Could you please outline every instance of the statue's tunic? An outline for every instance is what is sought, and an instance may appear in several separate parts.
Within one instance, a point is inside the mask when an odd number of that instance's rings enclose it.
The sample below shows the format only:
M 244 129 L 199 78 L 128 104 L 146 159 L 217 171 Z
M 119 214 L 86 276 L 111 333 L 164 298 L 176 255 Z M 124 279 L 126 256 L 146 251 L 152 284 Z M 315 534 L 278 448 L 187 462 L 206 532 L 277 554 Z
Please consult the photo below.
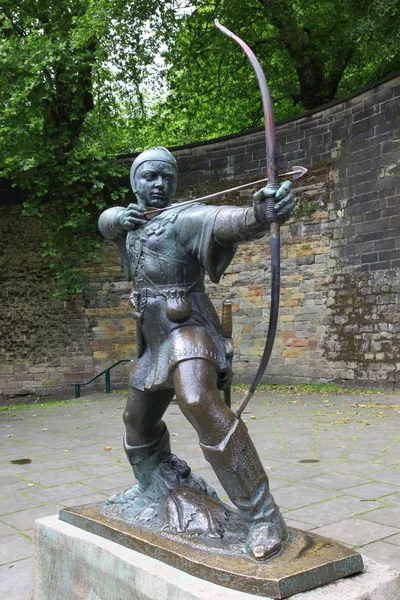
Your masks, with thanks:
M 220 388 L 231 379 L 232 342 L 222 336 L 219 318 L 204 288 L 204 280 L 206 272 L 211 281 L 217 283 L 235 255 L 239 241 L 260 235 L 246 235 L 245 210 L 229 207 L 194 205 L 184 209 L 168 210 L 154 217 L 146 224 L 128 232 L 122 231 L 115 224 L 120 207 L 109 209 L 100 216 L 99 227 L 104 236 L 117 242 L 128 274 L 134 285 L 132 296 L 136 311 L 136 318 L 140 320 L 144 346 L 142 355 L 138 359 L 132 377 L 132 385 L 139 390 L 153 391 L 173 388 L 172 369 L 177 363 L 193 358 L 201 358 L 212 362 L 216 366 Z M 223 245 L 216 238 L 214 230 L 217 218 L 221 230 L 221 220 L 232 233 L 232 241 L 224 239 Z

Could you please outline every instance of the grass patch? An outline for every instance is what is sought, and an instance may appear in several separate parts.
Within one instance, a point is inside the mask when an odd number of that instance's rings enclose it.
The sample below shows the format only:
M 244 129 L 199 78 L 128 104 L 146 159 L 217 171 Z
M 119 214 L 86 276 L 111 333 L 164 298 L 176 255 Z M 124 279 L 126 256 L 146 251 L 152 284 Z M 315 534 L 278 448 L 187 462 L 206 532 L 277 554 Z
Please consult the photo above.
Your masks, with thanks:
M 376 389 L 345 388 L 333 383 L 319 383 L 317 384 L 301 384 L 297 385 L 283 384 L 260 384 L 257 389 L 259 391 L 271 392 L 290 395 L 350 395 L 358 395 L 365 396 L 373 394 L 382 394 L 386 392 Z M 234 384 L 232 387 L 234 391 L 241 392 L 247 391 L 249 386 L 244 384 Z M 398 392 L 389 391 L 390 394 L 400 393 Z
M 59 406 L 76 405 L 79 403 L 75 401 L 71 401 L 65 400 L 67 401 L 51 401 L 43 403 L 44 402 L 25 403 L 13 404 L 15 405 L 0 406 L 0 412 L 4 412 L 21 410 L 31 408 L 43 408 Z

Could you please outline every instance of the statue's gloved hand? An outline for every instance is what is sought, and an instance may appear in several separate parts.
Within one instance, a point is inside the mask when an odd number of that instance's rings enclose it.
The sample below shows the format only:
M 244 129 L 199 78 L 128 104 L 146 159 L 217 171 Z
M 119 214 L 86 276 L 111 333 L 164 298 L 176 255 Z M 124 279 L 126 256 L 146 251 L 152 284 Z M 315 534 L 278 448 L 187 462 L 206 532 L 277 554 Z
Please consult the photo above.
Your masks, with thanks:
M 133 230 L 137 228 L 138 226 L 146 224 L 147 222 L 143 215 L 147 210 L 143 207 L 131 202 L 119 215 L 119 224 L 121 228 L 127 231 Z
M 262 224 L 268 224 L 272 222 L 278 222 L 282 223 L 293 215 L 295 207 L 295 203 L 291 188 L 292 182 L 287 180 L 277 190 L 270 186 L 266 186 L 255 194 L 253 198 L 253 208 L 257 221 Z

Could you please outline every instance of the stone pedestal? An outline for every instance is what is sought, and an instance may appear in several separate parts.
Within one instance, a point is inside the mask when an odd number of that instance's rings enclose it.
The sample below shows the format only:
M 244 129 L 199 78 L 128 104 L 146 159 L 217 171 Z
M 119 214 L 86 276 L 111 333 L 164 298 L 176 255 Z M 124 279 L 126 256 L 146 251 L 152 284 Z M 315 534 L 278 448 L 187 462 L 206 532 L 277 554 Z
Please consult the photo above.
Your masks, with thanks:
M 34 543 L 33 600 L 256 600 L 261 597 L 225 588 L 192 576 L 156 560 L 59 520 L 57 516 L 36 520 Z M 394 569 L 365 558 L 365 571 L 311 591 L 292 596 L 292 600 L 400 600 L 400 573 Z

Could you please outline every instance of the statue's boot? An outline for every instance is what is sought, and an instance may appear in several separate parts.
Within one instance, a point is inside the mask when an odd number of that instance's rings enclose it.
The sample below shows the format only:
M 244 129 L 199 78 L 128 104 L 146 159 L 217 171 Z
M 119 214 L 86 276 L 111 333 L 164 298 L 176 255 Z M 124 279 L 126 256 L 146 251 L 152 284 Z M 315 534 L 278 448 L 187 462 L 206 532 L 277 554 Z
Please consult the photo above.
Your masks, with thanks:
M 130 500 L 134 500 L 150 486 L 154 472 L 162 462 L 169 470 L 173 470 L 178 477 L 185 478 L 189 475 L 191 470 L 187 463 L 171 453 L 169 430 L 163 422 L 163 431 L 161 435 L 150 443 L 144 445 L 134 446 L 129 445 L 124 434 L 123 444 L 128 459 L 133 469 L 134 474 L 139 484 L 131 487 L 121 494 L 114 496 L 109 499 L 109 503 L 114 503 L 127 502 Z
M 246 550 L 251 557 L 257 560 L 262 560 L 278 552 L 282 546 L 282 541 L 286 533 L 286 526 L 282 516 L 270 493 L 268 478 L 262 465 L 256 450 L 251 440 L 246 425 L 237 418 L 231 428 L 219 444 L 211 446 L 201 443 L 205 458 L 211 465 L 231 500 L 249 523 L 249 533 L 246 543 Z

